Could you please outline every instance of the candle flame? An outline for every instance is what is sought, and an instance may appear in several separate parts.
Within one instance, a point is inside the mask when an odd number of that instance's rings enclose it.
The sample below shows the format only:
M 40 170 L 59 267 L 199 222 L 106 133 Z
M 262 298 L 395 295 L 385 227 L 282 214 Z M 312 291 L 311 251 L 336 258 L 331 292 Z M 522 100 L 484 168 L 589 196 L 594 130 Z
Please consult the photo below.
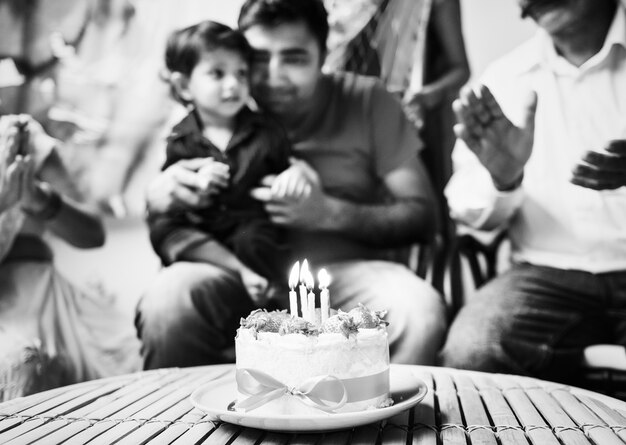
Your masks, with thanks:
M 326 270 L 326 269 L 322 268 L 318 273 L 318 280 L 319 288 L 322 289 L 326 289 L 330 284 L 331 280 L 330 276 Z
M 308 264 L 308 260 L 304 259 L 301 266 L 299 274 L 299 282 L 303 284 L 305 283 L 306 275 L 309 270 Z
M 296 262 L 292 268 L 289 277 L 289 281 L 288 283 L 291 290 L 292 290 L 297 286 L 300 270 L 300 266 L 299 261 L 296 261 Z
M 308 267 L 305 271 L 304 276 L 304 282 L 308 290 L 311 291 L 314 287 L 314 278 L 312 274 L 309 270 Z

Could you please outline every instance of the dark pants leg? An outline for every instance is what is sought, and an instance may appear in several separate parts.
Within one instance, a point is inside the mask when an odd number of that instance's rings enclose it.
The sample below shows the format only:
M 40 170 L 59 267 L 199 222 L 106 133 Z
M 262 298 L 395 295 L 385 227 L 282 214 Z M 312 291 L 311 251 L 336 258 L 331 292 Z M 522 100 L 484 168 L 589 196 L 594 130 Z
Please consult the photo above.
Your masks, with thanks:
M 514 265 L 510 270 L 497 277 L 480 289 L 461 310 L 451 326 L 446 343 L 440 355 L 441 363 L 446 366 L 486 371 L 531 375 L 552 380 L 571 382 L 575 380 L 585 347 L 592 344 L 623 341 L 615 338 L 610 319 L 610 294 L 607 284 L 606 275 L 596 275 L 579 271 L 567 271 L 528 265 Z
M 269 221 L 256 219 L 241 224 L 237 229 L 232 237 L 232 244 L 235 255 L 246 265 L 259 274 L 278 284 L 286 284 L 292 259 L 286 245 L 282 229 L 274 225 Z
M 145 369 L 176 366 L 191 366 L 230 362 L 234 362 L 234 338 L 241 317 L 247 316 L 254 307 L 241 282 L 239 276 L 218 267 L 207 264 L 178 262 L 162 270 L 139 302 L 135 322 L 139 336 L 142 341 L 142 351 Z

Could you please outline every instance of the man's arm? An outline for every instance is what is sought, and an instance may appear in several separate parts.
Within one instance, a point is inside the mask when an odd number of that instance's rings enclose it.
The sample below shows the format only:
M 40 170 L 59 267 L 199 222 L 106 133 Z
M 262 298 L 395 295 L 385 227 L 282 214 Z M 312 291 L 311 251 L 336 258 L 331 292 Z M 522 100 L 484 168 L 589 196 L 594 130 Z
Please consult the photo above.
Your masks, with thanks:
M 381 247 L 394 247 L 406 245 L 415 242 L 428 242 L 433 238 L 437 225 L 437 214 L 436 203 L 433 192 L 424 168 L 420 162 L 418 168 L 399 168 L 388 173 L 384 181 L 390 195 L 389 202 L 377 205 L 366 205 L 353 203 L 333 197 L 326 197 L 327 203 L 326 212 L 322 213 L 326 217 L 320 219 L 321 230 L 337 231 L 371 244 Z
M 266 208 L 274 223 L 304 230 L 334 232 L 339 233 L 378 247 L 393 247 L 406 245 L 415 242 L 426 242 L 432 239 L 436 226 L 436 203 L 431 186 L 421 166 L 421 176 L 415 169 L 400 168 L 391 172 L 386 176 L 385 181 L 390 197 L 387 202 L 378 204 L 359 204 L 325 194 L 321 188 L 318 174 L 308 165 L 310 192 L 305 197 L 297 198 L 272 196 L 269 188 L 265 187 L 253 190 L 253 196 L 266 203 Z
M 206 164 L 206 159 L 198 159 L 181 160 L 171 165 L 157 175 L 148 186 L 146 193 L 146 202 L 148 214 L 147 220 L 149 228 L 151 242 L 155 251 L 160 257 L 164 264 L 170 264 L 178 259 L 179 254 L 189 247 L 200 244 L 211 238 L 208 234 L 192 227 L 187 226 L 179 219 L 184 211 L 198 209 L 206 206 L 210 198 L 206 182 L 196 171 Z

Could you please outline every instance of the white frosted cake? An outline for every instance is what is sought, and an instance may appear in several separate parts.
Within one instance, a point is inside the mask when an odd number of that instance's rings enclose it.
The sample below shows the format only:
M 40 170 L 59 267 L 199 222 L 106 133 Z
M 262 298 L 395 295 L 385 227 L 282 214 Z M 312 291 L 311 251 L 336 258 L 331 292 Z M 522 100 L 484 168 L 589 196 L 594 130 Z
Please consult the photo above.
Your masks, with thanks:
M 296 415 L 359 411 L 387 406 L 392 402 L 389 396 L 389 351 L 386 324 L 382 319 L 383 314 L 369 310 L 361 305 L 351 311 L 335 313 L 323 323 L 319 322 L 320 312 L 318 308 L 314 323 L 282 311 L 267 312 L 263 310 L 254 311 L 242 321 L 236 337 L 236 372 L 238 393 L 235 409 L 260 414 L 264 413 Z

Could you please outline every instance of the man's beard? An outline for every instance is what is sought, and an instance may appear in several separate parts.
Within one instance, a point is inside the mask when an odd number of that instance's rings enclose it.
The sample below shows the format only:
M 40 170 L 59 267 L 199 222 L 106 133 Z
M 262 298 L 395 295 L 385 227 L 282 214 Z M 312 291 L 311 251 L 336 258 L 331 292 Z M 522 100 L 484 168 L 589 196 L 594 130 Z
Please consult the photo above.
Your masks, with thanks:
M 541 12 L 561 6 L 567 5 L 570 2 L 567 0 L 525 0 L 521 6 L 521 14 L 522 18 L 531 17 L 536 20 L 541 14 Z

